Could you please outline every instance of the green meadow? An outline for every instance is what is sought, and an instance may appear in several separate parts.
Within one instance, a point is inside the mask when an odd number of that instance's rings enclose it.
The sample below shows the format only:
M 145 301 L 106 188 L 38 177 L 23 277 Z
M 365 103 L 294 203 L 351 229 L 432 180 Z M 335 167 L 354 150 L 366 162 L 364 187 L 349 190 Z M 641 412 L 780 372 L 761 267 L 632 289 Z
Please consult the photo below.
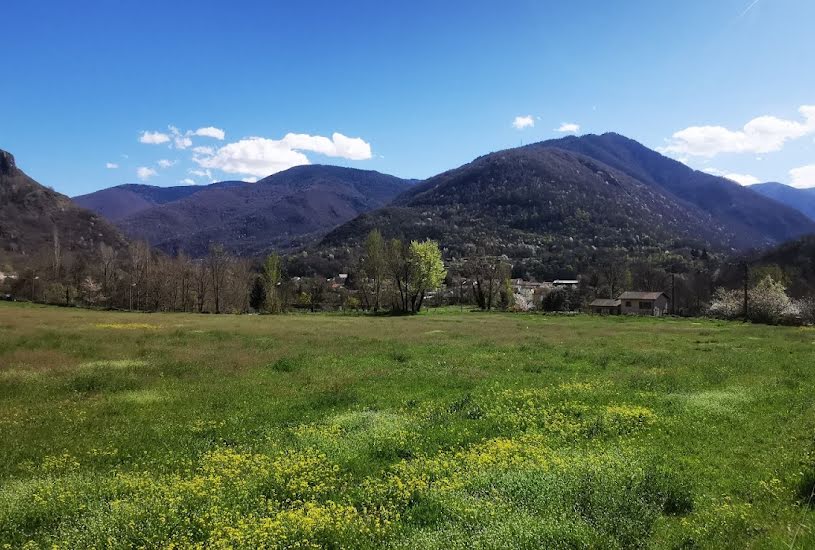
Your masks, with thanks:
M 401 317 L 325 314 L 246 316 L 102 312 L 21 304 L 0 304 L 0 548 L 445 548 L 813 548 L 815 538 L 815 330 L 694 319 L 556 316 L 439 310 Z

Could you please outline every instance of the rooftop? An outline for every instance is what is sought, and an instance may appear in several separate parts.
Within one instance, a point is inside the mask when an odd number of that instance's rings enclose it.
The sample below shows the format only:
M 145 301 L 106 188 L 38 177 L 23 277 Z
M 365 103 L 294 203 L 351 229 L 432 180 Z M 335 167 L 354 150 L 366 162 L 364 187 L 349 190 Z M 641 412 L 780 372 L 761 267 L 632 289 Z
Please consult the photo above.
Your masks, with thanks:
M 664 296 L 664 292 L 648 292 L 632 291 L 623 292 L 619 297 L 619 300 L 657 300 L 660 296 Z
M 590 303 L 590 307 L 616 307 L 621 305 L 621 299 L 596 299 Z

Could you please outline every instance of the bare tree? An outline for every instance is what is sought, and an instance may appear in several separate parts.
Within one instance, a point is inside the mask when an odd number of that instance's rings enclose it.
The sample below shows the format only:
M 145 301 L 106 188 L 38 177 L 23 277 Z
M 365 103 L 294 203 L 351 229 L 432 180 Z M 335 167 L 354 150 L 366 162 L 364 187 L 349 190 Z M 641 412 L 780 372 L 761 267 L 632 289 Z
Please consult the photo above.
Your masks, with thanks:
M 229 274 L 231 281 L 229 286 L 231 290 L 230 300 L 236 310 L 242 313 L 249 311 L 249 299 L 255 276 L 252 269 L 252 265 L 250 260 L 242 259 L 236 259 L 231 264 L 231 268 Z
M 397 239 L 392 239 L 388 244 L 386 252 L 386 265 L 388 273 L 395 286 L 397 301 L 397 309 L 405 312 L 410 310 L 411 288 L 412 273 L 409 258 L 409 245 Z
M 112 247 L 104 243 L 100 243 L 100 258 L 102 294 L 109 298 L 110 292 L 111 280 L 115 269 L 116 253 Z
M 209 281 L 209 273 L 207 264 L 200 260 L 196 261 L 192 270 L 193 281 L 195 286 L 196 302 L 196 308 L 198 313 L 203 313 Z
M 482 255 L 468 259 L 463 268 L 464 276 L 471 280 L 474 298 L 480 309 L 490 311 L 495 303 L 503 280 L 509 277 L 510 265 L 498 258 Z
M 141 309 L 141 298 L 150 269 L 151 255 L 151 249 L 147 243 L 142 241 L 138 241 L 129 246 L 130 262 L 130 278 L 131 292 L 136 291 L 136 309 Z M 132 310 L 132 298 L 130 307 Z
M 185 312 L 188 311 L 189 299 L 193 278 L 193 266 L 189 258 L 182 253 L 176 259 L 176 270 L 179 287 L 180 301 L 180 310 Z
M 53 276 L 55 281 L 60 277 L 62 256 L 61 255 L 61 251 L 59 235 L 58 230 L 55 223 L 53 226 L 52 240 L 53 238 Z
M 228 272 L 228 268 L 230 261 L 229 257 L 221 244 L 211 244 L 209 250 L 209 254 L 207 258 L 207 263 L 209 270 L 213 293 L 214 309 L 214 313 L 219 314 L 221 311 L 221 299 Z
M 631 270 L 632 286 L 638 290 L 645 291 L 665 291 L 668 286 L 668 272 L 645 261 L 640 261 L 633 264 Z
M 609 294 L 609 298 L 615 298 L 622 289 L 628 277 L 628 271 L 626 261 L 619 254 L 612 251 L 601 256 L 598 260 L 596 266 L 602 280 L 608 288 Z

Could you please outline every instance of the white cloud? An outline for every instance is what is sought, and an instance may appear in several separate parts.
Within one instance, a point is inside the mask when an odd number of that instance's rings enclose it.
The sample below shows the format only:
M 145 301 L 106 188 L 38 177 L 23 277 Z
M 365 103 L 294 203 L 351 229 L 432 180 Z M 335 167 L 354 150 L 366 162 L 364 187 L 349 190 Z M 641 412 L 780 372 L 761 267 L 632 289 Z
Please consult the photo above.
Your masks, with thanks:
M 703 169 L 702 171 L 715 176 L 723 177 L 740 184 L 740 185 L 747 186 L 757 184 L 761 182 L 761 180 L 754 176 L 748 174 L 730 173 L 712 167 Z
M 188 170 L 188 173 L 200 177 L 205 177 L 210 179 L 212 178 L 212 174 L 210 170 L 203 170 L 192 169 Z
M 118 169 L 119 167 L 119 165 L 115 163 L 107 162 L 106 164 L 106 168 L 109 169 Z
M 219 140 L 223 140 L 225 136 L 224 130 L 212 126 L 199 128 L 193 131 L 183 131 L 172 125 L 168 126 L 169 133 L 142 131 L 139 141 L 142 143 L 151 144 L 161 144 L 171 142 L 171 147 L 182 150 L 191 147 L 193 143 L 191 138 L 196 136 L 213 138 Z
M 249 183 L 255 183 L 258 181 L 258 177 L 246 177 L 248 178 L 244 178 L 242 181 Z
M 211 154 L 195 154 L 192 159 L 201 167 L 208 169 L 217 169 L 225 172 L 262 177 L 296 166 L 310 164 L 309 158 L 302 151 L 314 152 L 332 157 L 337 157 L 353 160 L 366 160 L 372 157 L 370 144 L 359 138 L 351 138 L 335 132 L 330 139 L 326 137 L 290 133 L 280 140 L 257 137 L 246 138 L 219 148 Z
M 183 133 L 176 127 L 171 125 L 168 127 L 173 137 L 173 147 L 182 150 L 192 146 L 192 141 L 190 137 L 193 133 L 189 131 Z
M 158 132 L 153 132 L 143 131 L 139 139 L 139 143 L 150 144 L 161 144 L 166 143 L 170 141 L 170 137 L 166 134 Z
M 224 140 L 225 136 L 224 130 L 210 126 L 211 127 L 206 127 L 200 128 L 191 133 L 195 136 L 210 137 L 219 140 Z
M 366 160 L 372 157 L 370 144 L 359 138 L 350 138 L 342 134 L 334 132 L 331 139 L 321 136 L 313 136 L 306 134 L 297 134 L 289 133 L 283 138 L 282 142 L 292 149 L 310 151 L 332 157 L 339 157 L 351 160 Z
M 178 182 L 184 184 L 189 185 L 196 185 L 196 183 L 193 179 L 189 178 L 186 178 L 181 180 Z
M 157 163 L 159 167 L 165 169 L 171 167 L 175 165 L 177 161 L 173 161 L 165 159 L 160 159 Z
M 294 166 L 309 164 L 308 158 L 302 153 L 293 150 L 282 141 L 255 137 L 241 140 L 221 147 L 212 156 L 194 156 L 193 160 L 201 167 L 209 169 L 218 169 L 224 172 L 251 175 L 261 177 L 288 169 Z
M 137 175 L 140 180 L 145 181 L 154 176 L 158 174 L 154 169 L 147 167 L 139 167 L 137 170 Z
M 554 131 L 565 133 L 577 133 L 580 129 L 580 125 L 573 123 L 568 123 L 564 122 Z
M 674 133 L 668 145 L 659 149 L 660 152 L 694 156 L 713 157 L 722 153 L 767 153 L 781 150 L 787 141 L 800 138 L 815 132 L 815 105 L 805 105 L 798 109 L 804 120 L 800 121 L 783 119 L 772 116 L 760 116 L 750 121 L 740 130 L 730 130 L 721 126 L 692 126 Z
M 516 116 L 512 124 L 514 128 L 521 130 L 530 127 L 534 127 L 535 123 L 534 119 L 530 114 L 525 116 Z
M 815 163 L 790 170 L 791 186 L 799 188 L 806 188 L 815 187 Z
M 192 149 L 193 152 L 197 154 L 204 155 L 211 155 L 214 153 L 214 149 L 212 147 L 204 146 L 197 146 Z

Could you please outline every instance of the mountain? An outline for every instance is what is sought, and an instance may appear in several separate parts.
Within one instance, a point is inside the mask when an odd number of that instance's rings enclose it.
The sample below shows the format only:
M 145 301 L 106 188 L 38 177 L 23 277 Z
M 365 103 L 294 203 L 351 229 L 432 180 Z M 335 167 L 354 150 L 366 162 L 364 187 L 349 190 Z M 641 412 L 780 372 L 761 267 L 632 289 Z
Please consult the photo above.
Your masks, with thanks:
M 190 185 L 167 187 L 163 187 L 140 184 L 125 184 L 104 189 L 84 195 L 73 197 L 73 201 L 80 206 L 93 211 L 110 221 L 115 222 L 137 213 L 155 206 L 175 201 L 191 195 L 209 187 Z M 220 186 L 242 185 L 244 182 L 220 182 Z
M 467 256 L 484 247 L 515 259 L 523 259 L 528 269 L 539 277 L 572 274 L 580 270 L 581 263 L 600 250 L 620 247 L 642 255 L 679 247 L 725 246 L 737 238 L 707 213 L 681 200 L 659 187 L 642 182 L 587 156 L 548 147 L 520 147 L 483 156 L 466 165 L 431 178 L 402 194 L 391 206 L 362 215 L 328 234 L 319 248 L 339 254 L 343 249 L 359 244 L 373 227 L 379 228 L 386 237 L 427 238 L 438 240 L 451 258 Z
M 776 182 L 767 182 L 769 183 L 756 184 L 749 188 L 764 196 L 775 200 L 799 211 L 811 219 L 815 221 L 815 188 L 800 189 Z
M 735 236 L 734 244 L 738 249 L 777 244 L 810 233 L 815 233 L 815 222 L 789 206 L 772 200 L 750 187 L 744 187 L 730 180 L 694 170 L 681 163 L 666 157 L 626 137 L 613 133 L 600 135 L 573 136 L 543 142 L 528 147 L 543 147 L 574 151 L 586 155 L 621 171 L 643 182 L 657 186 L 708 213 Z
M 416 182 L 374 172 L 334 166 L 310 165 L 296 167 L 270 176 L 255 183 L 227 182 L 196 188 L 191 193 L 173 188 L 168 192 L 139 189 L 125 186 L 124 192 L 136 194 L 142 201 L 154 203 L 122 217 L 114 217 L 121 212 L 119 197 L 125 196 L 121 190 L 110 193 L 100 192 L 103 199 L 107 196 L 115 199 L 110 206 L 96 201 L 96 210 L 113 212 L 111 220 L 129 237 L 146 240 L 151 244 L 167 252 L 182 251 L 194 256 L 205 255 L 211 242 L 221 243 L 232 253 L 245 256 L 264 254 L 273 250 L 289 251 L 317 239 L 332 228 L 353 218 L 363 212 L 383 206 Z M 174 199 L 173 193 L 189 194 Z
M 726 251 L 770 244 L 815 231 L 815 224 L 798 212 L 728 180 L 692 170 L 616 133 L 544 142 L 485 155 L 463 166 L 435 176 L 405 192 L 387 207 L 367 213 L 329 232 L 314 252 L 341 257 L 362 242 L 369 230 L 379 228 L 386 237 L 439 240 L 448 257 L 465 257 L 483 248 L 508 255 L 519 270 L 537 277 L 561 276 L 581 272 L 601 250 L 624 248 L 630 256 L 658 255 L 671 250 L 681 253 L 703 248 Z
M 118 248 L 126 246 L 126 242 L 115 228 L 92 212 L 78 206 L 67 197 L 40 184 L 28 176 L 16 166 L 14 158 L 10 153 L 0 150 L 0 255 L 5 260 L 49 254 L 53 251 L 54 235 L 56 231 L 62 252 L 73 252 L 89 256 L 95 253 L 102 243 Z

